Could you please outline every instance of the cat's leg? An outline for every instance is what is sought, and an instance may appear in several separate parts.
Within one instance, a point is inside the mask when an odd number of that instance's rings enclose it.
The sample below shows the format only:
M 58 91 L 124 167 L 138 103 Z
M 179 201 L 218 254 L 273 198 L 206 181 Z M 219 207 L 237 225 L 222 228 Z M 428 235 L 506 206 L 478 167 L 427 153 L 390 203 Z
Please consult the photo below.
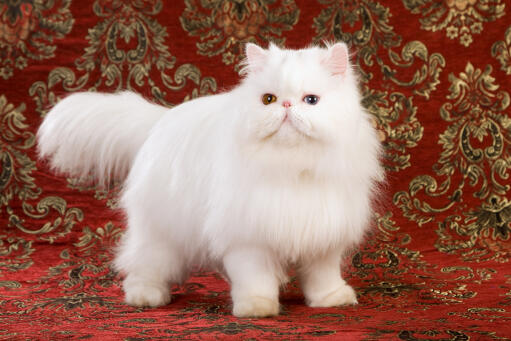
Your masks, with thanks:
M 171 299 L 170 290 L 170 284 L 179 283 L 186 278 L 186 270 L 183 266 L 183 260 L 178 248 L 174 247 L 172 241 L 151 230 L 151 226 L 133 225 L 135 219 L 129 219 L 129 226 L 116 258 L 115 263 L 116 268 L 125 275 L 123 286 L 126 303 L 135 306 L 144 306 L 155 307 L 164 305 L 169 303 Z
M 284 278 L 283 272 L 280 264 L 274 259 L 269 251 L 262 248 L 252 247 L 238 247 L 229 251 L 223 258 L 223 265 L 231 284 L 231 295 L 233 302 L 233 314 L 238 317 L 261 317 L 278 315 L 279 311 L 279 287 Z
M 307 305 L 314 307 L 327 307 L 357 304 L 356 294 L 352 287 L 347 284 L 341 277 L 340 266 L 341 257 L 339 252 L 331 252 L 324 255 L 303 261 L 299 269 L 299 276 Z

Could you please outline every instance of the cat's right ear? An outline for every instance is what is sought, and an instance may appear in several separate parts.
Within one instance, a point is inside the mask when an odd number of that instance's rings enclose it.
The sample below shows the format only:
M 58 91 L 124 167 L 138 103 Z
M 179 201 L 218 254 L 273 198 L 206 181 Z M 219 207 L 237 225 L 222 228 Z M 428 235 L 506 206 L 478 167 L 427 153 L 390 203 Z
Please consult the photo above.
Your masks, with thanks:
M 245 47 L 245 51 L 247 60 L 246 63 L 246 67 L 249 72 L 256 72 L 262 70 L 266 62 L 267 56 L 267 51 L 255 44 L 251 43 L 247 43 Z

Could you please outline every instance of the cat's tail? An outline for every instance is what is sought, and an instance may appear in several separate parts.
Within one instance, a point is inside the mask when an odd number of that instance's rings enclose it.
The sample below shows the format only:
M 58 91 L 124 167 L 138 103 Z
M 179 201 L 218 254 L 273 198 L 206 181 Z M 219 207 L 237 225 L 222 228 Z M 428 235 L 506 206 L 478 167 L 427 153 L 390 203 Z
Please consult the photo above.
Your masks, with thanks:
M 128 173 L 136 154 L 149 135 L 150 131 L 159 119 L 164 115 L 168 108 L 151 103 L 135 93 L 129 92 L 122 92 L 115 94 L 107 94 L 87 92 L 70 95 L 58 103 L 46 116 L 37 133 L 38 149 L 40 157 L 48 160 L 54 171 L 84 180 L 92 176 L 99 185 L 106 186 L 113 180 L 124 180 Z

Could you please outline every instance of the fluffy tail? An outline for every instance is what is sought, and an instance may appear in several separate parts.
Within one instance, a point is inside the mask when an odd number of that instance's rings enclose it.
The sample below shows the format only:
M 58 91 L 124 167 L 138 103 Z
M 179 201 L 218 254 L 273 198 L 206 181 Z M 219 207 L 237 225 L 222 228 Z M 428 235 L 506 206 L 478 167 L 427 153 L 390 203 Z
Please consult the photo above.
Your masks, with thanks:
M 149 135 L 151 129 L 168 109 L 151 103 L 134 93 L 130 92 L 123 92 L 115 94 L 106 94 L 86 92 L 70 95 L 58 103 L 46 116 L 37 134 L 39 154 L 41 158 L 49 159 L 50 164 L 54 171 L 74 177 L 78 177 L 83 180 L 92 174 L 99 185 L 107 185 L 113 180 L 123 180 L 127 175 L 137 152 Z

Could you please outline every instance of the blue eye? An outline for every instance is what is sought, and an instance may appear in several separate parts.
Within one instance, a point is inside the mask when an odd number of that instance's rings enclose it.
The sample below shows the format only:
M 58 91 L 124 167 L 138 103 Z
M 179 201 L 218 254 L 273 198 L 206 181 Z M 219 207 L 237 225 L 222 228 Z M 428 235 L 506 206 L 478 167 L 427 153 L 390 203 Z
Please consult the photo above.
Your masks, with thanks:
M 319 99 L 319 97 L 315 95 L 306 95 L 303 99 L 304 102 L 310 105 L 314 105 L 318 103 Z

